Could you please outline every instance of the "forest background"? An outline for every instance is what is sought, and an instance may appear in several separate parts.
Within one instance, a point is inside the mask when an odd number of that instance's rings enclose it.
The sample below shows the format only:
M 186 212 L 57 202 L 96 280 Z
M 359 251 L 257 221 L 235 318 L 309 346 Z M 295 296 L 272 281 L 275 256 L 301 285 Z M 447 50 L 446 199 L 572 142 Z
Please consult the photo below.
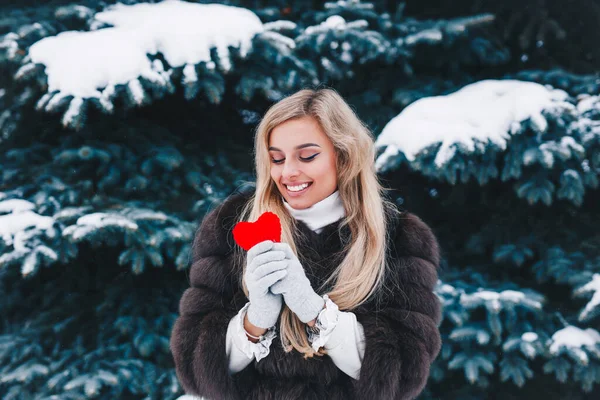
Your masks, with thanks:
M 204 214 L 244 183 L 253 181 L 253 130 L 268 107 L 286 95 L 306 87 L 328 86 L 338 90 L 372 131 L 378 148 L 376 163 L 381 179 L 400 208 L 416 213 L 431 226 L 442 244 L 443 259 L 437 293 L 443 303 L 443 346 L 421 399 L 592 399 L 600 396 L 600 97 L 600 3 L 590 0 L 485 0 L 337 1 L 227 1 L 215 6 L 207 2 L 45 1 L 19 0 L 0 3 L 0 293 L 0 399 L 174 399 L 181 395 L 168 345 L 181 294 L 187 287 L 191 240 Z

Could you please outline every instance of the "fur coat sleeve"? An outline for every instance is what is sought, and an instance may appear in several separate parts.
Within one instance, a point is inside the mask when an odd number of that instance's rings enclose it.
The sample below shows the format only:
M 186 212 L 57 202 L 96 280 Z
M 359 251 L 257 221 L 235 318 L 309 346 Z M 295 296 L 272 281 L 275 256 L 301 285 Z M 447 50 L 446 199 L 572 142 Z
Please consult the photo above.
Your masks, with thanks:
M 185 393 L 212 399 L 236 399 L 241 397 L 236 388 L 234 377 L 229 374 L 225 345 L 228 323 L 243 305 L 245 297 L 236 279 L 239 274 L 231 270 L 235 263 L 230 260 L 233 255 L 233 238 L 230 231 L 235 223 L 235 207 L 241 206 L 240 194 L 233 194 L 231 198 L 221 204 L 205 216 L 196 234 L 193 245 L 193 255 L 189 278 L 190 286 L 181 297 L 179 305 L 179 316 L 174 325 L 171 335 L 170 345 L 176 368 L 176 373 Z
M 440 351 L 441 340 L 438 326 L 441 318 L 441 303 L 433 291 L 437 281 L 440 258 L 440 252 L 437 240 L 429 227 L 416 215 L 404 212 L 400 217 L 394 233 L 384 287 L 381 291 L 380 301 L 359 307 L 355 311 L 358 320 L 364 327 L 366 346 L 359 379 L 354 382 L 357 399 L 392 399 L 403 400 L 414 399 L 423 389 L 427 382 L 430 366 Z

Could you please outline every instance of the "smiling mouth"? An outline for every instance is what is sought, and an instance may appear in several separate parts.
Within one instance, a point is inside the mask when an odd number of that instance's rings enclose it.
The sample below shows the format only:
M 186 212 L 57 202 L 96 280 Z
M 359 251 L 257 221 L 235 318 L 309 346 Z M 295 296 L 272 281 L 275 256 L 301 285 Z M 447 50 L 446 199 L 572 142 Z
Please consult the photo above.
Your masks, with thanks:
M 292 197 L 294 197 L 300 195 L 304 193 L 312 186 L 312 182 L 309 182 L 307 186 L 303 189 L 298 191 L 293 191 L 289 189 L 288 189 L 287 185 L 284 185 L 285 188 L 288 194 Z

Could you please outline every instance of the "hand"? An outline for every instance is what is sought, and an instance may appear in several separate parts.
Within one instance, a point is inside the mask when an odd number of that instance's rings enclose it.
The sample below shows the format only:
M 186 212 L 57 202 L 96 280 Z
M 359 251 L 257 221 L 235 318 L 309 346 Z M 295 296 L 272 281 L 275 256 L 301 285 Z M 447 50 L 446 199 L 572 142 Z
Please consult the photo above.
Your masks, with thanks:
M 287 270 L 287 275 L 281 280 L 271 286 L 271 292 L 275 294 L 282 294 L 285 302 L 292 312 L 294 312 L 302 322 L 307 323 L 315 319 L 324 307 L 325 303 L 322 297 L 315 292 L 312 287 L 309 280 L 306 276 L 303 268 L 298 259 L 293 253 L 290 247 L 287 243 L 273 243 L 273 249 L 285 252 L 286 258 L 290 260 Z
M 279 281 L 287 275 L 287 268 L 289 261 L 285 259 L 285 252 L 273 248 L 274 242 L 267 240 L 257 244 L 250 249 L 247 254 L 247 265 L 244 277 L 248 291 L 248 296 L 250 303 L 247 314 L 247 319 L 251 324 L 260 328 L 268 329 L 276 323 L 282 308 L 283 302 L 282 295 L 272 293 L 268 290 L 273 284 Z

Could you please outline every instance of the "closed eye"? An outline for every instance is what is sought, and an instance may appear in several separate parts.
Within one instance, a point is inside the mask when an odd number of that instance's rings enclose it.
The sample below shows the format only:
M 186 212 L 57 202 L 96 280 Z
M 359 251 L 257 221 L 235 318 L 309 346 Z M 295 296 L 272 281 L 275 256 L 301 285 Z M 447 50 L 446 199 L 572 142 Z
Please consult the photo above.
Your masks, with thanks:
M 300 157 L 301 160 L 305 162 L 309 162 L 313 160 L 314 158 L 320 154 L 321 153 L 318 153 L 310 157 L 306 158 Z M 271 161 L 276 164 L 278 164 L 282 163 L 285 159 L 278 160 L 272 159 Z

